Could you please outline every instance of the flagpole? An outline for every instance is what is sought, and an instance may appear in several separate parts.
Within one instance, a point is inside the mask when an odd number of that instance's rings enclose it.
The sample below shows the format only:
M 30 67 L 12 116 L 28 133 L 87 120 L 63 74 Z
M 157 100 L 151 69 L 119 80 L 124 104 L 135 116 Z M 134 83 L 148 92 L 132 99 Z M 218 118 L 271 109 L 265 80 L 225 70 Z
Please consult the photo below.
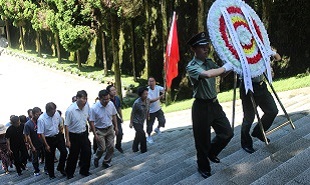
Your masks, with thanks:
M 166 47 L 166 53 L 164 59 L 164 66 L 165 68 L 164 73 L 165 77 L 164 80 L 164 86 L 166 89 L 166 97 L 165 95 L 166 101 L 166 106 L 170 104 L 171 102 L 171 81 L 172 83 L 171 75 L 173 75 L 169 73 L 173 66 L 171 63 L 172 56 L 173 57 L 176 57 L 174 56 L 175 55 L 171 56 L 171 54 L 175 54 L 173 50 L 176 47 L 172 48 L 175 45 L 174 41 L 175 42 L 177 38 L 173 38 L 176 36 L 174 32 L 177 28 L 176 27 L 176 13 L 174 10 L 172 17 L 172 19 L 170 25 L 171 25 L 169 31 L 168 39 Z M 169 76 L 169 78 L 167 81 L 167 77 Z M 174 58 L 173 58 L 174 60 L 176 59 Z M 168 59 L 169 57 L 169 61 Z M 178 48 L 178 45 L 177 46 Z

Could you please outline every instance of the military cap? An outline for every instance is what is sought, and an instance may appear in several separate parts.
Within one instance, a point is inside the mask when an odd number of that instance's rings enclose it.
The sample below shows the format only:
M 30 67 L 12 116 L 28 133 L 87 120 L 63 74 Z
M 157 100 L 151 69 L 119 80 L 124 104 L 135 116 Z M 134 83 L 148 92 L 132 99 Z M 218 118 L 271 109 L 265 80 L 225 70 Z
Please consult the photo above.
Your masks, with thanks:
M 207 39 L 207 35 L 206 32 L 201 32 L 197 34 L 190 39 L 189 40 L 187 43 L 189 45 L 193 47 L 196 46 L 207 45 L 209 43 Z

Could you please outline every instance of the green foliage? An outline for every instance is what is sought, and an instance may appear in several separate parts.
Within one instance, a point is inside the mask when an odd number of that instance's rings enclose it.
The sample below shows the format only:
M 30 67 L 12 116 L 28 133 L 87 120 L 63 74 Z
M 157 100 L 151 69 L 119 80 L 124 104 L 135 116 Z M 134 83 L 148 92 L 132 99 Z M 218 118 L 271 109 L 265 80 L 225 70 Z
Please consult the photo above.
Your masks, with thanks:
M 30 20 L 32 17 L 34 13 L 34 11 L 37 7 L 32 1 L 26 0 L 22 0 L 18 1 L 14 0 L 1 0 L 0 3 L 1 8 L 3 11 L 1 15 L 11 20 L 13 20 L 13 24 L 16 26 L 23 26 L 26 22 L 26 20 Z
M 59 34 L 59 38 L 60 36 L 62 46 L 68 51 L 76 51 L 81 49 L 85 47 L 89 42 L 92 36 L 91 31 L 90 33 L 90 28 L 86 26 L 82 26 L 80 25 L 74 26 L 70 24 L 66 23 L 61 23 L 63 24 L 58 24 L 58 27 L 60 31 Z

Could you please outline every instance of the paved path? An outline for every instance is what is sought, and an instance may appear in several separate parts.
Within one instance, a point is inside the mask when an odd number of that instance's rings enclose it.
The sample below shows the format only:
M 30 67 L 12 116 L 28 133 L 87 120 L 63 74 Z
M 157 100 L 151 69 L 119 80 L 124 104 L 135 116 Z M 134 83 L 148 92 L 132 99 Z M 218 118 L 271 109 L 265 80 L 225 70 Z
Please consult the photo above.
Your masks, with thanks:
M 4 124 L 8 122 L 10 115 L 14 114 L 17 115 L 27 115 L 27 110 L 36 106 L 40 107 L 45 112 L 45 104 L 52 101 L 56 104 L 58 109 L 64 112 L 71 103 L 72 96 L 75 95 L 78 90 L 86 90 L 88 94 L 89 102 L 93 103 L 100 89 L 104 86 L 104 85 L 86 78 L 61 72 L 38 64 L 27 61 L 22 61 L 18 59 L 4 55 L 0 56 L 0 84 L 1 88 L 0 93 L 1 100 L 0 117 L 0 123 Z

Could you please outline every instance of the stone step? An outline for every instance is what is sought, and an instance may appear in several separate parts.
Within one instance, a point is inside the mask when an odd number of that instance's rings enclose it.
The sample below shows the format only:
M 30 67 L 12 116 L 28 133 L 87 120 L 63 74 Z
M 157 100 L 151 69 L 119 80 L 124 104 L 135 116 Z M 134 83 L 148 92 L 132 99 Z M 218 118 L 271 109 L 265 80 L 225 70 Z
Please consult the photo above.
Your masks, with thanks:
M 173 125 L 168 125 L 168 129 L 164 129 L 160 135 L 154 134 L 153 137 L 155 142 L 152 144 L 148 144 L 148 152 L 143 154 L 139 153 L 134 153 L 131 151 L 132 141 L 134 134 L 134 130 L 126 131 L 127 136 L 132 138 L 123 142 L 122 146 L 126 153 L 122 154 L 115 150 L 114 156 L 112 162 L 113 166 L 107 169 L 100 167 L 96 168 L 91 164 L 90 172 L 93 174 L 85 178 L 78 174 L 80 168 L 77 167 L 74 178 L 68 180 L 56 171 L 56 163 L 55 170 L 56 179 L 50 180 L 47 175 L 43 174 L 37 177 L 33 177 L 32 164 L 28 163 L 29 171 L 24 171 L 23 176 L 19 177 L 14 171 L 9 175 L 0 175 L 2 182 L 6 184 L 108 184 L 207 184 L 247 184 L 254 183 L 268 176 L 273 177 L 272 172 L 276 177 L 277 169 L 289 162 L 293 163 L 295 157 L 300 155 L 309 148 L 309 135 L 310 129 L 308 124 L 310 121 L 309 111 L 310 103 L 304 102 L 305 96 L 308 100 L 309 94 L 303 94 L 301 96 L 292 94 L 291 97 L 285 97 L 282 102 L 290 116 L 296 127 L 295 131 L 288 125 L 273 133 L 267 136 L 271 139 L 271 144 L 267 145 L 260 141 L 254 138 L 254 147 L 258 150 L 250 155 L 242 150 L 240 146 L 240 134 L 242 118 L 243 114 L 240 99 L 236 103 L 236 119 L 235 136 L 224 150 L 220 153 L 221 163 L 217 164 L 211 163 L 212 175 L 209 179 L 203 179 L 197 171 L 196 158 L 196 153 L 191 123 L 191 119 L 190 110 L 182 111 L 175 118 L 167 117 L 167 124 L 175 124 Z M 290 178 L 283 183 L 295 184 L 309 178 L 306 172 L 309 172 L 309 168 L 301 170 L 300 174 Z M 286 117 L 281 113 L 281 109 L 278 105 L 280 111 L 273 124 L 272 128 L 287 121 Z M 231 102 L 228 103 L 223 103 L 223 109 L 228 109 L 227 114 L 228 119 L 231 115 Z M 210 134 L 213 138 L 215 133 Z M 44 165 L 40 165 L 41 170 Z M 128 126 L 124 123 L 123 127 Z M 240 120 L 238 124 L 236 120 Z
M 273 155 L 275 153 L 288 145 L 288 143 L 294 142 L 298 140 L 302 137 L 306 135 L 310 132 L 310 125 L 306 125 L 298 129 L 294 130 L 289 134 L 282 137 L 266 146 L 263 144 L 262 148 L 261 148 L 254 153 L 250 155 L 241 149 L 222 159 L 221 158 L 221 163 L 225 164 L 229 167 L 222 169 L 221 167 L 217 168 L 213 168 L 213 175 L 207 179 L 201 182 L 201 184 L 205 183 L 216 184 L 223 184 L 227 182 L 231 179 L 238 175 L 238 174 L 243 172 L 242 169 L 246 165 L 253 165 L 266 158 Z M 310 116 L 297 120 L 300 122 L 310 122 Z
M 310 168 L 309 168 L 302 173 L 288 182 L 288 183 L 285 184 L 287 185 L 304 185 L 309 184 L 310 180 L 310 175 L 309 177 L 310 172 Z
M 276 182 L 278 184 L 284 184 L 288 182 L 304 172 L 308 169 L 309 169 L 310 163 L 310 147 L 309 147 L 302 151 L 294 157 L 284 163 L 278 167 L 268 173 L 257 180 L 254 182 L 250 184 L 254 185 L 258 185 L 263 184 L 268 185 L 272 185 Z M 309 139 L 305 141 L 309 143 Z

